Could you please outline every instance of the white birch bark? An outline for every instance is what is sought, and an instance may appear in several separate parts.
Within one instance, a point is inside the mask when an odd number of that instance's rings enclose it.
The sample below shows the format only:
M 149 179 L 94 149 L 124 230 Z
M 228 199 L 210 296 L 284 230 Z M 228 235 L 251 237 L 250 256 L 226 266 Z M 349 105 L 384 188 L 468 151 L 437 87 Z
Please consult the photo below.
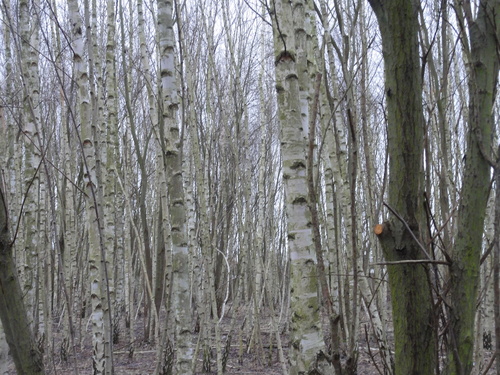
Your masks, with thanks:
M 106 129 L 106 148 L 102 151 L 105 156 L 105 176 L 106 180 L 104 192 L 105 236 L 105 246 L 108 252 L 106 257 L 114 261 L 116 258 L 121 264 L 122 257 L 115 253 L 115 248 L 118 254 L 118 249 L 122 237 L 117 235 L 120 223 L 116 222 L 121 220 L 119 212 L 123 212 L 122 198 L 117 195 L 116 187 L 117 185 L 115 173 L 118 173 L 117 166 L 118 137 L 117 124 L 118 120 L 117 97 L 117 86 L 115 68 L 115 25 L 116 21 L 115 10 L 115 1 L 108 0 L 106 9 L 107 13 L 107 32 L 105 62 L 107 75 L 106 86 L 107 95 L 106 102 L 107 115 L 105 121 L 102 125 L 103 130 Z M 117 280 L 114 279 L 114 267 L 119 266 L 114 264 L 109 269 L 108 278 L 111 306 L 115 308 L 117 297 L 117 290 L 124 290 L 116 285 L 123 283 L 123 279 Z M 116 318 L 116 311 L 114 315 Z
M 354 93 L 355 82 L 352 73 L 353 59 L 348 59 L 353 53 L 351 44 L 345 41 L 351 41 L 352 30 L 348 25 L 344 25 L 344 18 L 349 19 L 356 18 L 350 12 L 351 7 L 344 8 L 344 4 L 336 2 L 335 7 L 343 42 L 339 47 L 330 35 L 326 2 L 322 0 L 321 7 L 324 27 L 329 68 L 332 79 L 333 92 L 330 107 L 335 113 L 333 120 L 333 127 L 329 127 L 330 133 L 326 135 L 326 142 L 330 144 L 330 161 L 338 195 L 341 216 L 338 224 L 345 227 L 345 233 L 342 237 L 345 256 L 340 258 L 345 259 L 340 268 L 348 275 L 353 275 L 352 279 L 348 276 L 343 286 L 343 293 L 345 330 L 351 351 L 357 334 L 356 326 L 358 322 L 357 287 L 358 260 L 357 251 L 358 247 L 353 219 L 356 215 L 355 202 L 352 195 L 357 177 L 357 146 L 352 142 L 357 138 L 351 134 L 356 131 L 357 121 L 357 114 Z M 335 66 L 334 47 L 340 59 L 340 66 L 343 79 L 347 88 L 345 102 L 347 114 L 347 120 L 344 119 L 341 113 L 341 104 L 339 88 L 339 76 L 337 67 Z M 346 56 L 341 56 L 340 50 Z
M 15 131 L 13 122 L 6 108 L 0 107 L 0 146 L 2 150 L 6 150 L 2 156 L 1 164 L 7 169 L 1 172 L 6 174 L 4 182 L 8 184 L 5 193 L 10 192 L 9 196 L 12 207 L 16 201 L 13 195 L 15 190 L 12 185 L 15 184 L 16 175 L 14 161 L 15 152 L 14 147 L 16 143 L 14 137 Z M 12 54 L 10 46 L 11 40 L 11 34 L 8 22 L 4 22 L 2 29 L 3 39 L 5 46 L 5 71 L 6 75 L 5 86 L 1 88 L 1 93 L 7 98 L 11 97 L 12 93 L 11 87 L 12 81 Z M 12 361 L 9 352 L 9 347 L 6 338 L 5 331 L 0 321 L 0 375 L 8 375 L 9 366 Z M 5 13 L 10 13 L 10 8 L 7 4 L 2 10 L 1 14 L 5 17 Z M 10 206 L 9 215 L 16 223 L 16 215 Z
M 157 84 L 152 78 L 150 60 L 150 55 L 152 52 L 148 50 L 148 46 L 146 40 L 144 9 L 142 0 L 137 0 L 138 32 L 139 50 L 143 75 L 146 84 L 147 96 L 149 108 L 148 116 L 151 122 L 152 128 L 155 129 L 155 136 L 159 142 L 158 115 L 158 109 L 155 89 Z M 167 236 L 167 232 L 168 221 L 166 216 L 167 212 L 164 211 L 166 194 L 165 187 L 166 182 L 163 176 L 162 152 L 159 146 L 156 149 L 156 154 L 157 172 L 156 177 L 160 184 L 157 194 L 159 193 L 162 210 L 161 220 L 158 233 L 153 237 L 157 242 L 153 249 L 161 249 L 165 251 L 166 247 L 165 236 Z M 154 304 L 158 314 L 161 307 L 162 299 L 162 293 L 165 288 L 164 281 L 165 277 L 164 272 L 165 256 L 164 252 L 156 251 L 153 256 L 154 259 L 152 269 L 154 273 L 154 280 L 151 281 L 155 291 Z M 160 321 L 154 324 L 155 334 L 158 339 Z M 156 36 L 155 43 L 157 43 L 158 36 Z M 138 155 L 138 159 L 143 157 Z M 163 255 L 163 259 L 158 258 Z M 164 243 L 157 243 L 162 241 Z
M 329 157 L 326 162 L 327 172 L 331 171 L 335 188 L 330 195 L 335 194 L 335 198 L 338 202 L 338 206 L 333 209 L 339 211 L 334 221 L 337 225 L 336 233 L 330 232 L 331 241 L 336 238 L 336 246 L 331 249 L 337 249 L 331 256 L 334 266 L 334 272 L 338 274 L 349 274 L 350 264 L 353 262 L 349 260 L 352 253 L 352 226 L 348 179 L 348 168 L 347 164 L 348 156 L 347 137 L 344 127 L 344 122 L 341 111 L 338 84 L 339 79 L 335 62 L 328 18 L 327 6 L 325 1 L 321 1 L 324 35 L 327 53 L 329 70 L 331 75 L 332 89 L 333 91 L 329 100 L 330 110 L 334 112 L 332 120 L 334 124 L 324 127 L 325 151 L 329 150 Z M 348 278 L 337 278 L 339 301 L 339 310 L 344 317 L 349 315 L 350 290 Z M 344 331 L 349 338 L 350 328 L 343 318 Z
M 217 177 L 212 174 L 208 168 L 209 163 L 214 162 L 214 157 L 211 153 L 215 144 L 217 119 L 216 114 L 216 101 L 211 97 L 219 88 L 219 77 L 217 73 L 215 52 L 217 45 L 215 38 L 215 13 L 216 9 L 212 8 L 205 9 L 201 2 L 198 6 L 201 14 L 203 30 L 207 36 L 207 46 L 208 52 L 206 58 L 208 59 L 206 71 L 207 79 L 205 89 L 206 98 L 205 109 L 208 122 L 205 129 L 205 139 L 201 138 L 200 130 L 196 134 L 196 138 L 199 145 L 203 144 L 206 152 L 204 161 L 206 165 L 207 172 L 199 159 L 197 178 L 197 186 L 201 186 L 200 193 L 200 221 L 204 223 L 201 236 L 202 240 L 202 255 L 205 278 L 202 282 L 205 293 L 206 306 L 205 317 L 207 324 L 205 334 L 209 334 L 213 328 L 214 334 L 214 344 L 216 351 L 216 364 L 218 374 L 223 372 L 222 358 L 221 333 L 219 314 L 217 307 L 215 261 L 218 255 L 216 237 L 211 230 L 211 225 L 217 229 L 219 221 L 216 217 L 217 208 L 213 192 L 217 190 Z M 210 355 L 210 347 L 204 346 L 204 356 Z M 206 342 L 210 341 L 208 336 Z M 192 69 L 197 70 L 196 66 Z
M 189 265 L 186 218 L 186 208 L 184 196 L 180 130 L 177 114 L 178 103 L 176 74 L 175 69 L 175 39 L 173 27 L 173 2 L 161 0 L 158 4 L 158 18 L 160 57 L 160 73 L 161 79 L 164 137 L 166 170 L 168 182 L 170 225 L 171 223 L 172 259 L 172 306 L 175 322 L 175 339 L 176 357 L 174 367 L 177 374 L 191 374 L 193 353 L 191 340 L 190 321 L 189 283 L 188 264 Z
M 198 262 L 194 264 L 196 281 L 195 286 L 197 290 L 199 309 L 200 338 L 199 341 L 202 347 L 203 367 L 203 371 L 210 371 L 210 333 L 211 329 L 210 314 L 210 301 L 207 278 L 203 276 L 209 272 L 207 266 L 210 255 L 206 247 L 208 247 L 210 242 L 208 234 L 207 198 L 207 190 L 201 158 L 201 150 L 200 148 L 202 140 L 199 136 L 197 120 L 196 107 L 192 104 L 196 102 L 194 80 L 194 66 L 187 66 L 187 82 L 190 101 L 189 114 L 189 136 L 190 146 L 193 168 L 193 185 L 196 190 L 197 203 L 198 209 L 193 215 L 196 215 L 199 223 L 198 233 L 195 233 L 193 237 L 194 241 L 193 245 L 200 248 L 193 251 L 199 254 Z M 194 55 L 197 56 L 200 51 L 199 44 Z M 193 373 L 195 367 L 193 363 Z M 186 43 L 182 39 L 182 43 Z
M 311 220 L 308 202 L 306 175 L 305 142 L 308 121 L 305 121 L 308 108 L 302 95 L 309 92 L 303 85 L 308 82 L 301 78 L 304 72 L 298 69 L 308 69 L 304 64 L 306 48 L 298 43 L 294 29 L 303 30 L 305 20 L 304 11 L 305 4 L 301 2 L 288 3 L 276 0 L 272 14 L 274 39 L 279 121 L 281 126 L 281 150 L 283 162 L 283 177 L 285 188 L 285 207 L 288 225 L 287 237 L 291 271 L 291 323 L 290 374 L 294 375 L 313 370 L 315 366 L 316 355 L 324 347 L 319 316 L 319 304 L 317 292 L 317 281 L 316 259 L 310 225 Z M 301 95 L 301 89 L 306 91 Z M 297 36 L 302 35 L 300 30 Z
M 85 12 L 85 24 L 87 28 L 87 36 L 88 42 L 87 47 L 89 62 L 88 66 L 89 72 L 90 98 L 92 106 L 92 117 L 91 134 L 93 141 L 95 159 L 96 181 L 96 209 L 98 229 L 99 247 L 101 262 L 100 271 L 101 307 L 103 315 L 105 355 L 105 373 L 113 373 L 113 355 L 112 351 L 113 339 L 113 307 L 115 294 L 113 265 L 114 255 L 114 242 L 113 238 L 114 222 L 113 212 L 108 211 L 112 209 L 109 200 L 114 197 L 115 188 L 112 180 L 108 176 L 108 167 L 115 168 L 107 160 L 107 140 L 108 126 L 112 127 L 113 123 L 107 123 L 108 118 L 105 114 L 104 101 L 104 87 L 109 82 L 104 82 L 102 75 L 102 58 L 99 47 L 100 33 L 97 17 L 97 0 L 91 0 L 91 4 L 86 0 L 84 4 Z M 110 102 L 110 107 L 114 104 Z
M 24 250 L 22 254 L 25 258 L 20 277 L 24 289 L 26 306 L 30 320 L 35 332 L 38 333 L 38 320 L 39 322 L 37 299 L 39 256 L 37 247 L 39 230 L 37 218 L 37 206 L 39 202 L 39 193 L 43 183 L 40 166 L 42 161 L 39 128 L 40 124 L 39 97 L 40 90 L 38 72 L 38 61 L 39 39 L 38 18 L 33 9 L 37 4 L 28 0 L 24 0 L 19 3 L 19 22 L 21 42 L 21 73 L 23 88 L 23 103 L 24 119 L 23 130 L 25 147 L 24 184 L 23 190 L 27 196 L 24 210 L 25 226 Z
M 123 280 L 126 326 L 128 323 L 128 336 L 131 343 L 135 342 L 136 335 L 135 331 L 134 302 L 134 292 L 133 288 L 134 280 L 134 271 L 132 265 L 132 236 L 131 221 L 130 219 L 133 215 L 129 204 L 125 204 L 124 211 L 125 218 L 124 221 L 124 249 L 123 247 L 124 255 L 124 282 Z M 130 181 L 132 178 L 132 168 L 129 164 L 131 159 L 131 148 L 128 144 L 132 143 L 126 137 L 123 143 L 124 155 L 124 176 L 126 181 Z M 127 202 L 127 198 L 131 195 L 129 184 L 127 184 L 123 192 L 125 202 Z M 128 349 L 133 351 L 133 345 Z
M 81 138 L 84 160 L 84 179 L 86 196 L 86 204 L 87 226 L 89 233 L 89 270 L 92 311 L 91 319 L 92 323 L 93 365 L 96 374 L 104 374 L 111 373 L 110 365 L 112 364 L 110 347 L 109 332 L 105 324 L 103 302 L 104 298 L 103 293 L 101 262 L 102 261 L 100 227 L 98 213 L 98 188 L 95 147 L 92 127 L 91 108 L 89 89 L 89 78 L 88 65 L 85 59 L 85 39 L 83 33 L 83 25 L 76 0 L 68 0 L 68 13 L 71 29 L 73 56 L 73 66 L 78 87 L 79 118 L 81 129 Z

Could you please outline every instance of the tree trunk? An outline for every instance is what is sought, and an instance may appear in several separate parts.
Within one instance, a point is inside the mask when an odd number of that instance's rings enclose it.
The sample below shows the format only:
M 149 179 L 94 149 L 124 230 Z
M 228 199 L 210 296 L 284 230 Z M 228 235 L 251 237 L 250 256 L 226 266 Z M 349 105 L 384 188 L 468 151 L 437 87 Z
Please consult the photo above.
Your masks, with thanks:
M 191 339 L 190 302 L 189 294 L 188 243 L 186 220 L 186 207 L 184 195 L 182 161 L 182 153 L 179 122 L 177 116 L 178 101 L 175 62 L 175 39 L 173 27 L 173 13 L 174 9 L 172 1 L 158 1 L 158 19 L 160 54 L 160 68 L 162 97 L 163 121 L 161 125 L 165 127 L 164 134 L 165 138 L 162 142 L 166 170 L 168 181 L 169 209 L 171 228 L 172 260 L 172 303 L 171 308 L 174 314 L 175 324 L 175 343 L 177 355 L 175 362 L 175 374 L 192 374 L 192 365 L 193 351 Z
M 418 44 L 418 24 L 417 19 L 419 3 L 413 0 L 391 0 L 387 1 L 369 0 L 378 20 L 382 38 L 385 69 L 385 84 L 387 107 L 389 162 L 389 205 L 393 210 L 385 223 L 376 227 L 386 260 L 399 263 L 388 266 L 389 279 L 392 301 L 395 344 L 395 374 L 430 374 L 434 373 L 436 363 L 434 322 L 431 290 L 428 280 L 428 270 L 426 266 L 405 263 L 406 260 L 426 259 L 425 249 L 420 246 L 426 236 L 422 199 L 424 186 L 422 172 L 423 136 L 422 88 Z
M 492 115 L 499 68 L 497 52 L 498 31 L 496 26 L 500 20 L 500 0 L 482 0 L 478 6 L 478 12 L 475 21 L 468 18 L 470 41 L 469 92 L 469 125 L 467 137 L 467 151 L 464 157 L 465 165 L 457 228 L 457 235 L 452 255 L 453 262 L 451 266 L 450 278 L 451 292 L 450 296 L 451 314 L 450 350 L 449 357 L 449 374 L 469 374 L 473 367 L 474 325 L 480 270 L 480 260 L 482 249 L 482 241 L 490 181 L 490 166 L 488 160 L 491 154 L 491 145 L 493 121 Z
M 86 196 L 86 211 L 90 245 L 89 256 L 89 266 L 90 288 L 92 307 L 92 326 L 93 362 L 95 374 L 113 374 L 113 355 L 109 311 L 105 305 L 109 301 L 108 297 L 105 273 L 105 261 L 100 223 L 103 219 L 100 215 L 101 201 L 99 192 L 98 173 L 96 159 L 96 140 L 94 134 L 94 125 L 91 113 L 92 109 L 90 91 L 88 63 L 85 59 L 85 40 L 83 32 L 84 25 L 80 17 L 78 2 L 73 0 L 68 0 L 68 16 L 72 29 L 73 65 L 78 87 L 78 96 L 79 118 L 81 124 L 80 137 L 84 161 L 84 180 Z M 90 23 L 88 15 L 89 10 L 88 1 L 84 3 L 86 24 Z M 87 33 L 87 39 L 91 38 Z
M 8 227 L 8 221 L 6 197 L 3 190 L 3 179 L 0 173 L 0 317 L 10 349 L 10 353 L 14 361 L 18 374 L 28 375 L 35 374 L 44 374 L 43 361 L 43 357 L 35 345 L 34 338 L 30 326 L 26 309 L 23 300 L 23 293 L 19 283 L 17 270 L 15 266 L 12 254 L 12 244 Z
M 311 215 L 308 208 L 309 200 L 307 192 L 305 142 L 308 132 L 308 106 L 303 104 L 303 91 L 309 92 L 308 88 L 300 84 L 310 85 L 309 80 L 303 80 L 304 70 L 308 67 L 303 63 L 307 58 L 314 60 L 313 56 L 306 57 L 306 45 L 299 45 L 299 41 L 308 40 L 301 35 L 305 32 L 305 8 L 309 6 L 307 2 L 297 2 L 293 4 L 283 1 L 276 1 L 274 11 L 272 15 L 274 40 L 279 121 L 281 128 L 281 150 L 283 162 L 283 177 L 285 193 L 285 204 L 288 226 L 288 244 L 291 274 L 290 282 L 291 294 L 290 374 L 294 375 L 312 371 L 316 366 L 316 356 L 324 347 L 319 315 L 318 284 L 315 253 L 311 227 Z

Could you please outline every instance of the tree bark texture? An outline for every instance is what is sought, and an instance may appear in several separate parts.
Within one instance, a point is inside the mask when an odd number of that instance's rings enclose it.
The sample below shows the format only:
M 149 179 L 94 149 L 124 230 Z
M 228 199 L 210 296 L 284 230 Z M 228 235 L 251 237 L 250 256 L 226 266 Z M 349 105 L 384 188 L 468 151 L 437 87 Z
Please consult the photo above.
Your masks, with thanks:
M 306 373 L 314 369 L 317 353 L 324 348 L 319 316 L 318 283 L 316 260 L 311 227 L 311 215 L 308 207 L 309 201 L 307 190 L 305 151 L 306 147 L 308 106 L 301 105 L 301 91 L 306 87 L 300 87 L 300 78 L 303 72 L 299 72 L 300 63 L 305 57 L 301 55 L 307 50 L 297 42 L 294 30 L 305 26 L 303 8 L 308 5 L 301 2 L 291 3 L 277 0 L 274 5 L 273 26 L 279 119 L 281 130 L 281 151 L 283 162 L 283 176 L 285 195 L 285 207 L 288 225 L 288 249 L 291 260 L 290 267 L 291 271 L 290 286 L 291 290 L 290 375 Z M 303 24 L 298 24 L 301 17 Z
M 189 289 L 189 259 L 186 217 L 186 209 L 183 182 L 182 157 L 180 131 L 176 114 L 178 106 L 177 85 L 175 70 L 175 38 L 173 28 L 173 1 L 158 1 L 158 7 L 159 12 L 158 21 L 161 57 L 160 64 L 161 83 L 163 104 L 163 122 L 165 138 L 165 150 L 164 148 L 166 173 L 168 180 L 168 197 L 171 229 L 173 293 L 172 298 L 172 307 L 175 317 L 175 341 L 177 354 L 175 364 L 175 372 L 179 374 L 192 374 L 193 351 L 192 347 L 190 325 L 191 311 Z
M 482 249 L 482 241 L 490 181 L 490 166 L 488 160 L 491 154 L 491 146 L 493 123 L 493 104 L 495 96 L 499 66 L 497 52 L 498 31 L 496 26 L 500 20 L 500 0 L 484 0 L 479 3 L 476 20 L 468 20 L 470 41 L 469 92 L 469 118 L 466 153 L 464 158 L 465 166 L 459 211 L 457 236 L 452 254 L 453 261 L 450 274 L 451 288 L 450 300 L 451 308 L 451 321 L 449 367 L 449 374 L 468 374 L 472 371 L 473 363 L 474 325 L 480 270 L 480 260 Z
M 9 348 L 16 367 L 17 373 L 26 375 L 37 374 L 44 374 L 43 360 L 43 356 L 37 348 L 31 331 L 26 309 L 23 300 L 23 293 L 20 286 L 18 278 L 18 273 L 14 263 L 12 251 L 12 244 L 8 227 L 8 219 L 6 198 L 3 187 L 3 179 L 0 173 L 0 316 Z
M 389 158 L 389 206 L 394 210 L 383 226 L 383 231 L 378 235 L 387 261 L 399 261 L 425 259 L 424 249 L 418 244 L 425 235 L 425 227 L 422 200 L 424 186 L 422 169 L 423 137 L 422 87 L 418 45 L 418 2 L 413 0 L 393 0 L 385 1 L 369 0 L 377 17 L 381 33 L 385 68 L 385 84 L 387 108 Z M 401 263 L 388 266 L 389 280 L 392 301 L 395 342 L 395 374 L 433 374 L 436 362 L 433 305 L 427 266 Z

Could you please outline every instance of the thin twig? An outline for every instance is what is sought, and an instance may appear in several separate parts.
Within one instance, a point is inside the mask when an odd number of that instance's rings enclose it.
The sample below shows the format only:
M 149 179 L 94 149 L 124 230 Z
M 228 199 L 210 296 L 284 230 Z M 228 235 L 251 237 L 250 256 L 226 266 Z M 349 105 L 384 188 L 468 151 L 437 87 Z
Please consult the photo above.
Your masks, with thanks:
M 452 264 L 446 261 L 436 260 L 404 260 L 402 261 L 392 261 L 382 262 L 370 263 L 370 265 L 391 265 L 410 264 L 435 264 L 450 265 Z
M 385 202 L 383 202 L 384 206 L 386 206 L 404 225 L 423 252 L 429 260 L 433 260 L 432 259 L 428 253 L 425 248 L 415 235 L 407 223 L 390 205 Z
M 369 339 L 368 331 L 366 325 L 364 326 L 365 336 L 365 341 L 366 339 L 368 353 L 371 359 L 373 364 L 380 375 L 383 375 L 383 373 L 379 368 L 376 361 L 375 356 L 372 352 L 370 344 Z M 371 316 L 370 319 L 371 321 Z

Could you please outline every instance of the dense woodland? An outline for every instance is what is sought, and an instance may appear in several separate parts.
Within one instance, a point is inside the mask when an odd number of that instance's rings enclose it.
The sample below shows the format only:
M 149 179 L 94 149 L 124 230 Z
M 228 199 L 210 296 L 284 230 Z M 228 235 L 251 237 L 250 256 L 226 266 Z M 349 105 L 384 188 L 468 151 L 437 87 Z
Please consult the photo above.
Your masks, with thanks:
M 147 347 L 151 370 L 140 369 L 135 373 L 173 374 L 230 373 L 228 363 L 251 352 L 282 374 L 356 374 L 362 358 L 370 360 L 372 374 L 500 374 L 500 151 L 497 124 L 500 35 L 500 0 L 175 0 L 2 0 L 0 15 L 0 307 L 0 374 L 41 374 L 119 374 L 124 351 L 132 364 Z

